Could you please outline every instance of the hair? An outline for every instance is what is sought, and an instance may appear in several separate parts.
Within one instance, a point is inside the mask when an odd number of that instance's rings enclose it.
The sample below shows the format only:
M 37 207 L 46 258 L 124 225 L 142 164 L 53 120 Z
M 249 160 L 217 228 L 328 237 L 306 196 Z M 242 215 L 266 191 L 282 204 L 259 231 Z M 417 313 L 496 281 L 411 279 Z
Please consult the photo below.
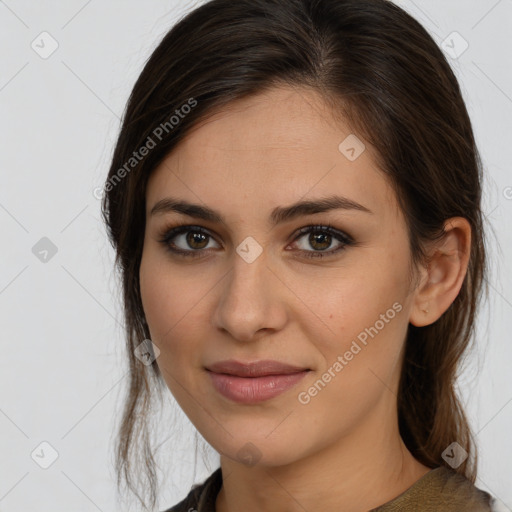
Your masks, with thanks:
M 429 468 L 446 465 L 441 453 L 455 440 L 471 455 L 455 470 L 475 482 L 477 462 L 475 443 L 455 386 L 461 362 L 475 331 L 475 320 L 486 279 L 487 269 L 481 201 L 482 166 L 470 120 L 457 80 L 442 51 L 421 24 L 396 5 L 385 0 L 212 0 L 186 14 L 163 38 L 148 60 L 133 88 L 126 107 L 104 191 L 102 213 L 116 255 L 115 262 L 122 283 L 129 376 L 129 384 L 116 444 L 116 468 L 119 484 L 122 479 L 144 504 L 135 487 L 136 474 L 146 473 L 151 505 L 156 501 L 156 477 L 147 421 L 152 395 L 152 382 L 163 383 L 157 364 L 141 365 L 133 350 L 150 335 L 141 303 L 139 275 L 145 228 L 145 192 L 149 175 L 194 127 L 235 101 L 281 85 L 315 90 L 354 131 L 374 147 L 378 166 L 391 182 L 407 224 L 412 262 L 416 265 L 428 264 L 427 244 L 442 237 L 444 221 L 457 215 L 468 219 L 472 232 L 469 264 L 460 292 L 446 312 L 435 322 L 424 327 L 408 326 L 397 401 L 400 436 L 414 457 Z M 132 159 L 135 151 L 151 141 L 155 143 L 143 158 Z M 181 112 L 177 123 L 168 119 Z

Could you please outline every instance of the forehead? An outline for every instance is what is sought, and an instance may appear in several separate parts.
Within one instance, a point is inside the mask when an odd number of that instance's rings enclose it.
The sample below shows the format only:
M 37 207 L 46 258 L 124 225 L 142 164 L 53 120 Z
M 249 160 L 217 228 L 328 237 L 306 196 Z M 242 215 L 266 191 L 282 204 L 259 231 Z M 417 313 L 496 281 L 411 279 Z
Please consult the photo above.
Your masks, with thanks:
M 227 200 L 233 207 L 237 202 L 235 197 L 244 198 L 242 205 L 246 209 L 252 206 L 272 208 L 278 204 L 292 203 L 300 199 L 317 198 L 336 192 L 367 206 L 380 215 L 398 214 L 394 192 L 382 171 L 376 167 L 373 147 L 352 131 L 348 125 L 339 119 L 335 120 L 331 108 L 312 90 L 287 87 L 278 87 L 232 103 L 204 121 L 197 124 L 154 172 L 148 185 L 148 205 L 164 197 L 166 192 L 194 201 L 200 200 L 224 211 Z
M 277 86 L 246 98 L 233 101 L 195 126 L 183 141 L 184 150 L 192 137 L 192 144 L 203 143 L 206 147 L 213 146 L 224 150 L 235 149 L 249 151 L 297 149 L 303 151 L 313 151 L 320 148 L 324 149 L 327 144 L 338 141 L 344 134 L 349 135 L 352 130 L 343 122 L 335 122 L 332 111 L 315 91 L 305 88 L 295 88 L 284 86 Z

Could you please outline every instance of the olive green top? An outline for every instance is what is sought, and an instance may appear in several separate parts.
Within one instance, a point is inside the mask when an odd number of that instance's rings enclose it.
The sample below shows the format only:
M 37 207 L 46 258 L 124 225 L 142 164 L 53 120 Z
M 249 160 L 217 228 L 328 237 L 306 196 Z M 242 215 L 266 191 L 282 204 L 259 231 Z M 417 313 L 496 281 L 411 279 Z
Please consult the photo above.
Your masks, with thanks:
M 448 468 L 441 466 L 428 472 L 406 491 L 394 499 L 374 509 L 369 512 L 402 512 L 409 511 L 434 512 L 492 512 L 495 501 L 488 493 L 479 489 L 463 476 Z M 222 486 L 222 477 L 221 468 L 217 468 L 202 484 L 195 484 L 185 499 L 165 512 L 215 512 L 216 497 Z

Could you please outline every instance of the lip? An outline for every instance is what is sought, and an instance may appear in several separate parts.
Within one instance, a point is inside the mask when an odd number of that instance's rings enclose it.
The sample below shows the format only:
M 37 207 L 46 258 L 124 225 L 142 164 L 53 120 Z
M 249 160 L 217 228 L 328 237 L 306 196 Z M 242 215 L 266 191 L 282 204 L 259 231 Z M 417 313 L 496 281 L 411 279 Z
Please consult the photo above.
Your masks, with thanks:
M 233 360 L 228 360 L 209 365 L 206 369 L 216 390 L 225 397 L 238 403 L 252 404 L 268 400 L 283 393 L 297 384 L 310 370 L 308 369 L 271 360 L 243 363 Z
M 266 360 L 244 363 L 234 360 L 227 360 L 218 362 L 208 366 L 207 370 L 215 373 L 232 375 L 242 377 L 260 377 L 270 375 L 285 375 L 310 370 L 307 368 L 291 365 L 273 360 Z

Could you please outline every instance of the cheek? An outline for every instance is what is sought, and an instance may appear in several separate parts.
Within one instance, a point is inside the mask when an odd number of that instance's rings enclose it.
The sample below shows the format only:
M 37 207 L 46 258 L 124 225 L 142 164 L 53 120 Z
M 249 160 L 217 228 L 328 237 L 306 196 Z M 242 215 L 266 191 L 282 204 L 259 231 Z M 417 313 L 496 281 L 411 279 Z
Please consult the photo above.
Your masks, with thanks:
M 385 279 L 378 284 L 367 275 L 353 280 L 339 281 L 341 286 L 327 294 L 323 294 L 324 300 L 318 303 L 318 314 L 329 328 L 319 326 L 320 322 L 311 316 L 303 322 L 302 329 L 320 354 L 314 379 L 298 389 L 297 396 L 300 404 L 308 404 L 303 411 L 312 417 L 323 418 L 327 424 L 326 433 L 336 429 L 333 424 L 344 425 L 348 428 L 376 405 L 380 399 L 395 387 L 400 371 L 400 356 L 408 324 L 404 306 L 401 301 L 399 289 L 390 290 L 390 281 Z M 326 415 L 325 410 L 331 411 Z
M 201 339 L 199 332 L 210 320 L 205 317 L 204 306 L 204 300 L 211 287 L 205 280 L 203 276 L 197 275 L 191 279 L 190 273 L 182 272 L 175 268 L 171 269 L 168 261 L 153 252 L 149 251 L 143 254 L 140 270 L 140 283 L 142 304 L 153 342 L 160 348 L 163 362 L 169 357 L 169 362 L 178 361 L 198 348 L 193 346 Z
M 320 352 L 323 360 L 322 364 L 328 368 L 336 362 L 338 356 L 346 356 L 348 366 L 367 369 L 369 365 L 386 374 L 393 369 L 397 361 L 405 336 L 408 323 L 406 313 L 407 308 L 405 303 L 407 286 L 406 277 L 403 272 L 403 267 L 397 263 L 397 255 L 389 253 L 388 257 L 383 256 L 373 263 L 367 260 L 334 269 L 328 273 L 318 274 L 315 279 L 309 278 L 296 280 L 295 290 L 302 300 L 303 315 L 296 315 L 302 324 L 302 329 Z
M 153 341 L 160 344 L 167 331 L 171 329 L 174 322 L 174 312 L 177 305 L 173 299 L 170 283 L 163 266 L 155 264 L 155 259 L 145 253 L 142 258 L 140 270 L 140 285 L 141 299 L 145 316 L 150 329 Z

